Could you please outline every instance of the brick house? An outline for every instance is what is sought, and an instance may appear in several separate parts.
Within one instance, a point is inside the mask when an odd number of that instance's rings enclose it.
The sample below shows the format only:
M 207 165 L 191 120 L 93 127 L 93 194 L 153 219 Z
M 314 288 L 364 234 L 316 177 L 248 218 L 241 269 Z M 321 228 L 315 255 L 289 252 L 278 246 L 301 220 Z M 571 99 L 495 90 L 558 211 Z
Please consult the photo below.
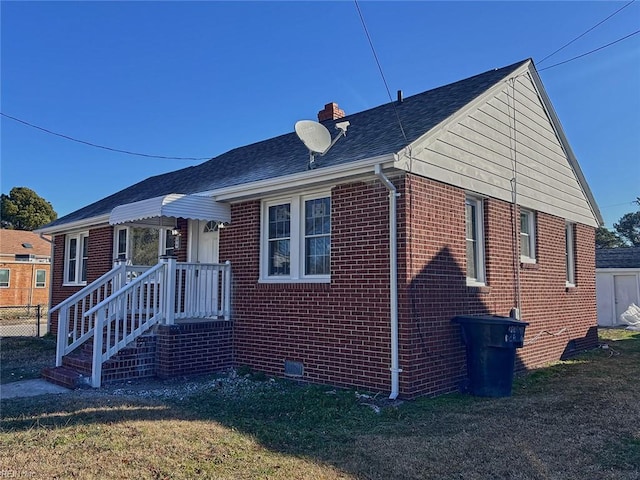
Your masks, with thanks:
M 31 231 L 0 229 L 0 306 L 34 306 L 38 305 L 47 306 L 49 302 L 49 285 L 51 254 L 51 241 Z
M 524 348 L 518 351 L 518 368 L 531 368 L 597 344 L 594 259 L 594 230 L 603 221 L 531 59 L 412 96 L 349 116 L 330 102 L 318 115 L 323 125 L 333 132 L 337 122 L 350 122 L 347 132 L 326 154 L 313 157 L 294 132 L 229 151 L 200 165 L 152 177 L 53 222 L 40 230 L 54 236 L 52 326 L 59 330 L 58 367 L 47 372 L 48 377 L 60 383 L 79 369 L 97 387 L 101 381 L 154 375 L 162 377 L 218 370 L 230 366 L 246 365 L 272 375 L 297 377 L 312 382 L 382 391 L 405 398 L 454 391 L 465 375 L 465 355 L 458 327 L 450 321 L 458 314 L 515 315 L 528 322 Z M 110 335 L 93 335 L 94 330 L 108 331 Z

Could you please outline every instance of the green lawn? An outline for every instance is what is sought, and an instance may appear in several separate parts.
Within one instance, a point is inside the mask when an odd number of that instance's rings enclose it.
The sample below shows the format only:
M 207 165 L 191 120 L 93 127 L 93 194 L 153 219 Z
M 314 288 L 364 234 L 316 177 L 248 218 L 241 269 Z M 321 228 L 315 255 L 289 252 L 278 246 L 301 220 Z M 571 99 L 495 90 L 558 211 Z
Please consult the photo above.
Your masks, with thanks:
M 513 397 L 496 399 L 478 398 L 455 394 L 431 399 L 425 398 L 393 406 L 354 392 L 271 380 L 258 373 L 233 379 L 209 377 L 186 382 L 157 382 L 142 389 L 133 385 L 110 387 L 99 392 L 84 390 L 62 395 L 3 400 L 0 460 L 3 472 L 15 472 L 16 478 L 149 479 L 366 479 L 640 479 L 640 375 L 640 333 L 604 329 L 600 338 L 611 347 L 592 351 L 515 379 Z

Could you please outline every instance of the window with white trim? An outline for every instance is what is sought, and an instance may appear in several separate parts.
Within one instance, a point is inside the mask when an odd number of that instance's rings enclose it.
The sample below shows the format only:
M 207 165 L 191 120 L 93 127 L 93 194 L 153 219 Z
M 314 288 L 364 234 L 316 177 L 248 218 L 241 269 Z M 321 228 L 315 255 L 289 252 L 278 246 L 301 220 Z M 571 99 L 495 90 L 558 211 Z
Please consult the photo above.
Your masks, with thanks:
M 291 282 L 319 282 L 328 281 L 330 277 L 331 217 L 331 204 L 329 195 L 325 193 L 312 195 L 297 195 L 282 199 L 264 202 L 262 217 L 261 281 Z
M 536 239 L 535 214 L 533 211 L 525 210 L 521 210 L 520 215 L 520 243 L 521 263 L 536 263 Z
M 87 277 L 88 245 L 89 232 L 80 232 L 75 234 L 67 235 L 65 241 L 65 256 L 64 283 L 68 284 L 85 285 Z
M 125 260 L 133 265 L 153 266 L 157 264 L 161 256 L 168 255 L 173 255 L 176 247 L 176 237 L 173 233 L 173 229 L 163 228 L 127 226 L 117 228 L 115 232 L 114 247 L 114 258 L 121 260 Z
M 485 285 L 484 234 L 483 207 L 482 200 L 472 197 L 467 197 L 465 204 L 466 244 L 466 269 L 467 285 Z
M 10 285 L 10 269 L 6 268 L 2 268 L 1 270 L 0 268 L 0 288 L 8 288 Z
M 35 274 L 35 288 L 45 288 L 46 286 L 46 270 L 42 269 L 36 269 Z
M 565 244 L 566 266 L 566 286 L 571 287 L 575 286 L 575 260 L 574 237 L 574 231 L 575 225 L 572 223 L 566 223 L 565 230 Z

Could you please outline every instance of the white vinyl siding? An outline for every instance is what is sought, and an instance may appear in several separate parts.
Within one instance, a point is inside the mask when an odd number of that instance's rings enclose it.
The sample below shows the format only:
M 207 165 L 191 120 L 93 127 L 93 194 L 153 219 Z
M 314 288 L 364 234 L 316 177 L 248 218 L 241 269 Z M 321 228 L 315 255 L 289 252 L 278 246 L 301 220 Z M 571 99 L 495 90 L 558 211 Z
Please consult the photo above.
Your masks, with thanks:
M 331 202 L 327 193 L 309 195 L 296 195 L 276 200 L 264 201 L 262 211 L 261 282 L 328 282 L 330 278 L 331 216 Z
M 474 106 L 446 127 L 426 136 L 423 144 L 417 145 L 411 158 L 411 170 L 421 175 L 485 195 L 512 202 L 512 179 L 516 176 L 518 203 L 527 208 L 548 213 L 577 222 L 596 226 L 596 221 L 586 196 L 562 146 L 530 76 L 526 74 L 518 77 L 515 83 L 515 94 L 510 81 L 503 83 L 491 98 Z
M 81 232 L 79 233 L 67 235 L 65 241 L 64 280 L 64 284 L 73 285 L 85 285 L 87 278 L 88 246 L 88 232 Z
M 467 197 L 465 204 L 466 247 L 466 270 L 467 284 L 471 286 L 485 284 L 484 234 L 483 215 L 482 200 L 471 197 Z

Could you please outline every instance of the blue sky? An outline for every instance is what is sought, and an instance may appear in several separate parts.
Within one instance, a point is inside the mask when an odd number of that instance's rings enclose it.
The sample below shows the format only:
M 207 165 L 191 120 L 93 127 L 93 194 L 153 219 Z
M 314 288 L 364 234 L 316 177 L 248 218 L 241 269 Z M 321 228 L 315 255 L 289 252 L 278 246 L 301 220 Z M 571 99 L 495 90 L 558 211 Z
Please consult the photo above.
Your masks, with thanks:
M 1 2 L 1 112 L 76 139 L 123 150 L 160 156 L 210 158 L 231 149 L 292 131 L 298 119 L 313 119 L 326 102 L 336 101 L 349 115 L 390 101 L 353 2 Z M 548 60 L 540 61 L 629 2 L 375 2 L 361 0 L 359 4 L 392 94 L 401 88 L 407 96 L 531 57 L 535 61 L 544 84 L 608 226 L 636 207 L 631 203 L 640 193 L 640 34 L 612 46 L 548 70 L 544 68 L 598 48 L 640 30 L 640 2 L 635 2 Z M 52 203 L 60 217 L 150 176 L 203 162 L 147 158 L 98 149 L 61 138 L 1 117 L 1 191 L 6 194 L 14 186 L 27 186 Z

